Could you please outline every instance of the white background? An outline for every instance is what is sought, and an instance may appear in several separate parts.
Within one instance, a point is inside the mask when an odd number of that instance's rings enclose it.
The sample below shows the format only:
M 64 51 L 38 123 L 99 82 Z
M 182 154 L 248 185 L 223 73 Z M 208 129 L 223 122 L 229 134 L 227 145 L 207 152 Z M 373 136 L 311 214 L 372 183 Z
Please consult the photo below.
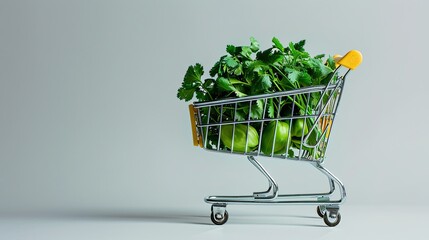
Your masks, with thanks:
M 347 188 L 348 198 L 344 208 L 355 206 L 421 206 L 427 213 L 428 183 L 426 172 L 429 166 L 427 157 L 428 115 L 426 95 L 429 82 L 426 76 L 428 49 L 427 11 L 428 5 L 425 1 L 225 1 L 48 1 L 18 1 L 0 0 L 0 215 L 39 213 L 79 213 L 140 212 L 191 211 L 206 214 L 210 207 L 203 202 L 203 197 L 212 194 L 247 194 L 266 188 L 266 180 L 242 157 L 211 153 L 192 146 L 187 103 L 177 100 L 176 94 L 188 66 L 197 62 L 204 64 L 206 72 L 223 55 L 227 44 L 240 45 L 248 44 L 251 36 L 256 37 L 264 50 L 270 46 L 273 35 L 283 42 L 307 40 L 307 50 L 312 54 L 343 54 L 352 49 L 360 49 L 364 58 L 362 65 L 350 74 L 332 133 L 325 166 L 340 178 Z M 280 184 L 280 192 L 303 192 L 326 189 L 327 181 L 307 164 L 271 159 L 261 159 Z M 250 205 L 246 211 L 256 211 Z

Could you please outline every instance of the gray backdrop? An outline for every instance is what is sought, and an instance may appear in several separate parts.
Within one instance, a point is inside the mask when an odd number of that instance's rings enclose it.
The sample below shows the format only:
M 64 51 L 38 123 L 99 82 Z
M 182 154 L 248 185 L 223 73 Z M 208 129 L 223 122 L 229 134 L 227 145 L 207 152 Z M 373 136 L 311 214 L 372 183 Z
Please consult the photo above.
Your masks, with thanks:
M 175 97 L 188 65 L 199 62 L 209 69 L 225 51 L 226 44 L 240 45 L 249 43 L 249 37 L 254 35 L 264 49 L 270 46 L 273 35 L 285 42 L 307 39 L 307 51 L 315 55 L 320 53 L 343 54 L 352 49 L 359 49 L 365 57 L 362 65 L 349 76 L 337 119 L 332 133 L 326 166 L 344 182 L 348 191 L 348 204 L 426 204 L 428 179 L 425 173 L 429 166 L 427 157 L 428 111 L 426 107 L 428 42 L 427 15 L 428 4 L 424 1 L 229 1 L 100 1 L 89 0 L 81 1 L 44 0 L 36 1 L 0 0 L 0 213 L 23 211 L 84 211 L 108 209 L 143 211 L 147 209 L 209 209 L 202 199 L 208 194 L 246 194 L 266 188 L 266 180 L 242 157 L 212 153 L 193 147 L 186 103 Z M 325 190 L 328 182 L 307 164 L 271 159 L 261 160 L 278 181 L 282 192 Z

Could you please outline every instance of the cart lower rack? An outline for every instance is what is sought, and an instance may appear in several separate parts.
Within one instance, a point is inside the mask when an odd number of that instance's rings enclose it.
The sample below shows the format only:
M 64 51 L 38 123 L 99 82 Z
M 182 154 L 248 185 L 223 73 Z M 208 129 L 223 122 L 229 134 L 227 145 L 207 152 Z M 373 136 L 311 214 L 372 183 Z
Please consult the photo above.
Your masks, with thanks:
M 316 205 L 318 214 L 328 226 L 337 226 L 341 219 L 339 207 L 344 201 L 346 197 L 345 187 L 341 181 L 322 165 L 325 159 L 325 154 L 328 144 L 331 130 L 339 103 L 342 95 L 347 74 L 361 63 L 363 57 L 359 51 L 352 50 L 343 57 L 339 56 L 335 57 L 337 68 L 330 76 L 329 82 L 325 85 L 308 87 L 282 92 L 205 102 L 195 102 L 189 106 L 193 134 L 194 144 L 210 151 L 243 155 L 268 179 L 269 185 L 268 190 L 261 192 L 255 192 L 251 195 L 241 196 L 206 196 L 205 201 L 211 205 L 211 219 L 214 224 L 220 225 L 225 223 L 228 219 L 227 204 L 293 204 Z M 320 193 L 292 194 L 279 194 L 277 183 L 256 158 L 260 156 L 285 159 L 309 163 L 326 176 L 329 184 L 329 191 Z M 339 199 L 333 199 L 335 194 L 339 195 Z

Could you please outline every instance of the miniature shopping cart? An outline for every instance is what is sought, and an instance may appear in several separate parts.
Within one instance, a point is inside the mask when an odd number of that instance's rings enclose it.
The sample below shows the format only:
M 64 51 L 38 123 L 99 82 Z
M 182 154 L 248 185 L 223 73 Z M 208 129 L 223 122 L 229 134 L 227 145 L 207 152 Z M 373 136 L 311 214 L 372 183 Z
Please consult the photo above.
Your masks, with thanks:
M 294 204 L 317 205 L 317 213 L 329 227 L 336 226 L 340 221 L 339 205 L 343 203 L 346 197 L 345 188 L 341 181 L 323 166 L 326 151 L 332 126 L 343 91 L 347 74 L 361 63 L 363 57 L 359 51 L 352 50 L 343 57 L 338 55 L 334 56 L 337 68 L 329 76 L 327 83 L 323 85 L 307 87 L 280 92 L 205 102 L 195 102 L 189 106 L 194 144 L 207 150 L 232 154 L 244 155 L 269 181 L 268 191 L 256 192 L 247 196 L 206 196 L 205 201 L 211 205 L 211 219 L 214 224 L 223 225 L 228 219 L 228 213 L 225 208 L 229 204 Z M 320 193 L 292 194 L 283 195 L 278 193 L 278 186 L 276 182 L 261 164 L 254 158 L 260 156 L 292 160 L 309 163 L 326 176 L 329 183 L 329 192 Z M 297 134 L 295 126 L 299 123 L 301 127 Z M 259 118 L 251 114 L 256 112 L 260 113 Z M 270 127 L 271 135 L 266 133 Z M 339 194 L 335 187 L 338 186 Z

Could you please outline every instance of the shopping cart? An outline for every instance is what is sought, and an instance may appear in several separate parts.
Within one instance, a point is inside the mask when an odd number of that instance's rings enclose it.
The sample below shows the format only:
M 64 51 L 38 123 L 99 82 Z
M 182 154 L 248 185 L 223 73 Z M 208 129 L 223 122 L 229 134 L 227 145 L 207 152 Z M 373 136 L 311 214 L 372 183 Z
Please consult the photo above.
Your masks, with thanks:
M 359 51 L 352 50 L 343 57 L 338 55 L 334 56 L 337 68 L 331 75 L 326 85 L 313 86 L 281 92 L 204 102 L 195 102 L 189 106 L 194 145 L 211 151 L 243 155 L 268 179 L 269 185 L 268 190 L 261 192 L 255 192 L 251 195 L 243 196 L 210 196 L 205 198 L 205 202 L 211 204 L 211 219 L 214 224 L 223 225 L 228 219 L 228 213 L 225 208 L 229 204 L 294 204 L 317 205 L 317 213 L 329 227 L 336 226 L 340 221 L 339 205 L 343 203 L 346 197 L 345 188 L 341 181 L 322 165 L 325 159 L 325 154 L 328 144 L 331 130 L 339 103 L 342 95 L 347 74 L 361 63 L 363 57 Z M 262 165 L 255 159 L 259 156 L 286 159 L 309 163 L 326 176 L 329 183 L 329 191 L 322 193 L 290 194 L 279 194 L 277 183 Z M 294 126 L 300 124 L 298 134 Z M 255 117 L 254 112 L 259 112 L 259 117 Z M 336 189 L 336 184 L 339 188 L 339 195 Z M 271 135 L 264 133 L 270 131 Z

